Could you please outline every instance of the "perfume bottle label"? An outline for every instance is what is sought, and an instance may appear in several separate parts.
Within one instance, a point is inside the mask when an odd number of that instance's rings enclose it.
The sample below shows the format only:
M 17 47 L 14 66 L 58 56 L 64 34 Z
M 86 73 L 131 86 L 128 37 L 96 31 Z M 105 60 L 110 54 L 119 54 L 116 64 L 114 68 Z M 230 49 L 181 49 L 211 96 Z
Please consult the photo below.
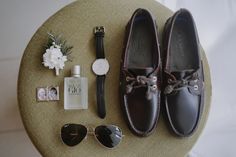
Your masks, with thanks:
M 68 90 L 69 95 L 80 95 L 81 93 L 81 88 L 80 83 L 72 81 L 68 84 L 67 92 Z
M 88 90 L 87 79 L 85 78 L 75 77 L 71 77 L 69 78 L 65 78 L 64 85 L 64 109 L 87 109 L 88 107 Z

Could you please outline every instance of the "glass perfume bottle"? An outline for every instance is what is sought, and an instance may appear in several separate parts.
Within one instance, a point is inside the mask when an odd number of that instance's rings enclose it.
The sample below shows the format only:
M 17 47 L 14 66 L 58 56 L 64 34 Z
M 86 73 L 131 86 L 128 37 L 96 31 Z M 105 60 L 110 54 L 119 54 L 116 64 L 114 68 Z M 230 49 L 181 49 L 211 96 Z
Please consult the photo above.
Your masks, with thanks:
M 65 77 L 64 80 L 64 109 L 68 110 L 77 109 L 87 109 L 88 107 L 88 83 L 87 78 L 83 77 L 80 77 L 80 67 L 79 65 L 75 65 L 71 70 L 71 77 Z

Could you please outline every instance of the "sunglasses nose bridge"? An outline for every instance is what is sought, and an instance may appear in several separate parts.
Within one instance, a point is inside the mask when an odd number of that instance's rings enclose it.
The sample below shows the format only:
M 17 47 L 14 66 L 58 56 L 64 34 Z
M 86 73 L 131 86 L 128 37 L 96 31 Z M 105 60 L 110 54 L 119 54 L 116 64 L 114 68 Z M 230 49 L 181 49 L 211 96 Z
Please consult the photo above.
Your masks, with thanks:
M 95 129 L 93 127 L 89 126 L 87 128 L 87 134 L 90 135 L 94 135 L 94 133 Z

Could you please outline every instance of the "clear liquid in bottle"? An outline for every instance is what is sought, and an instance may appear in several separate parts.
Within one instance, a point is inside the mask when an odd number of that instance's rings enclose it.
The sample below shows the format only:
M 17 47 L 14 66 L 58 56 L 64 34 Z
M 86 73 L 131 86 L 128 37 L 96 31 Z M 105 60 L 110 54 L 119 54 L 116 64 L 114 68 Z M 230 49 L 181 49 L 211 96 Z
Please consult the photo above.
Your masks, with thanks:
M 80 77 L 80 67 L 79 65 L 75 65 L 71 70 L 71 73 L 72 77 L 65 77 L 64 80 L 64 109 L 68 110 L 79 109 L 88 109 L 88 83 L 87 78 L 83 77 Z

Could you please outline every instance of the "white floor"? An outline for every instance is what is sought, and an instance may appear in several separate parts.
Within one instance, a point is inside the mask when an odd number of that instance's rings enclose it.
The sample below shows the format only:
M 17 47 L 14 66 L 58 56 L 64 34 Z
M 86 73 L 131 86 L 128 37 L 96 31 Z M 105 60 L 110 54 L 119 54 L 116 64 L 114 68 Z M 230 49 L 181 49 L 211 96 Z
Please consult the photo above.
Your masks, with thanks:
M 209 119 L 206 127 L 201 137 L 193 149 L 190 153 L 190 157 L 236 157 L 236 150 L 234 149 L 236 136 L 236 110 L 234 90 L 236 86 L 234 82 L 236 79 L 236 71 L 233 69 L 236 56 L 236 30 L 236 1 L 232 0 L 157 0 L 160 2 L 175 11 L 183 7 L 187 8 L 192 12 L 197 24 L 200 40 L 207 54 L 211 68 L 213 88 L 213 95 L 212 106 Z M 0 83 L 1 87 L 0 92 L 0 157 L 40 157 L 40 155 L 31 143 L 23 127 L 19 113 L 16 98 L 16 85 L 18 73 L 19 63 L 25 47 L 36 30 L 46 19 L 58 10 L 74 0 L 53 1 L 55 0 L 10 0 L 0 0 Z

